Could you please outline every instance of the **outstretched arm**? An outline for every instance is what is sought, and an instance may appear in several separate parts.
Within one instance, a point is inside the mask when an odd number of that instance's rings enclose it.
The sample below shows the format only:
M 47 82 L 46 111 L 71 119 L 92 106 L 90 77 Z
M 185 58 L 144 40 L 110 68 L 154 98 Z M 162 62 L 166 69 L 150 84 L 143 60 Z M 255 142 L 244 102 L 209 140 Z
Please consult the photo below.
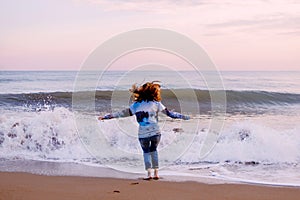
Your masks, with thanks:
M 176 118 L 185 120 L 189 120 L 190 118 L 190 116 L 181 114 L 177 112 L 169 111 L 166 107 L 165 110 L 162 111 L 163 113 L 172 118 L 176 119 Z
M 129 108 L 125 109 L 121 111 L 113 113 L 105 114 L 107 115 L 98 117 L 98 120 L 102 120 L 116 118 L 120 118 L 125 117 L 132 116 L 132 114 Z

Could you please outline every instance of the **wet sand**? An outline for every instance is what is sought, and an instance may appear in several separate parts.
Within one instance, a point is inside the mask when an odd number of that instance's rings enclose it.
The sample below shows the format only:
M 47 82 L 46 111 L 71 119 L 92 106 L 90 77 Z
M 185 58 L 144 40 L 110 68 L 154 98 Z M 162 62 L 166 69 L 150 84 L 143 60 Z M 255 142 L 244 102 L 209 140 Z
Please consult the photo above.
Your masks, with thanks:
M 92 199 L 142 199 L 146 200 L 149 199 L 153 200 L 158 199 L 162 200 L 191 199 L 204 199 L 208 200 L 213 199 L 228 199 L 233 200 L 238 199 L 249 200 L 260 199 L 269 200 L 284 199 L 288 200 L 293 199 L 299 199 L 300 191 L 300 187 L 280 187 L 260 186 L 241 184 L 206 184 L 195 182 L 170 182 L 166 180 L 156 180 L 147 181 L 136 179 L 125 179 L 103 178 L 61 176 L 53 176 L 35 175 L 27 173 L 14 173 L 0 172 L 0 200 L 5 200 L 16 199 L 27 200 L 42 199 L 46 200 L 55 199 L 71 199 L 75 200 Z

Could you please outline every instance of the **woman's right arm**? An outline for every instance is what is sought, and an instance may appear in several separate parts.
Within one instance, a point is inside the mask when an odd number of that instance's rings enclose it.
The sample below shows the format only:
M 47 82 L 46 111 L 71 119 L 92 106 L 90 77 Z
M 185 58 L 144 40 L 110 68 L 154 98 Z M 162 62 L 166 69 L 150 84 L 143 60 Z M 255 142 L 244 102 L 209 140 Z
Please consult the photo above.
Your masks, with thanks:
M 132 116 L 132 114 L 129 108 L 125 109 L 121 111 L 113 113 L 106 114 L 105 116 L 100 116 L 99 115 L 98 120 L 103 120 L 115 118 L 120 118 L 125 117 Z

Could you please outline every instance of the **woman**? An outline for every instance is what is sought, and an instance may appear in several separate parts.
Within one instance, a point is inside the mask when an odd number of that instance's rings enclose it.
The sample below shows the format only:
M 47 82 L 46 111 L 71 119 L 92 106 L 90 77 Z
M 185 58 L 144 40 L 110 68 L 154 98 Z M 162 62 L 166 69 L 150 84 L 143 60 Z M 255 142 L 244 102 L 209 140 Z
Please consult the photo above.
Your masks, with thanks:
M 131 90 L 134 102 L 129 108 L 119 112 L 105 115 L 98 118 L 100 120 L 124 117 L 135 115 L 136 119 L 139 124 L 138 136 L 141 147 L 143 151 L 144 162 L 147 173 L 148 171 L 146 180 L 152 179 L 152 169 L 154 169 L 154 175 L 153 179 L 158 180 L 159 178 L 158 171 L 159 167 L 157 147 L 160 141 L 161 136 L 161 132 L 158 123 L 158 112 L 162 112 L 168 116 L 172 118 L 177 118 L 187 120 L 191 117 L 176 112 L 172 112 L 167 109 L 161 102 L 160 85 L 156 82 L 148 82 L 143 85 L 139 87 L 133 85 Z

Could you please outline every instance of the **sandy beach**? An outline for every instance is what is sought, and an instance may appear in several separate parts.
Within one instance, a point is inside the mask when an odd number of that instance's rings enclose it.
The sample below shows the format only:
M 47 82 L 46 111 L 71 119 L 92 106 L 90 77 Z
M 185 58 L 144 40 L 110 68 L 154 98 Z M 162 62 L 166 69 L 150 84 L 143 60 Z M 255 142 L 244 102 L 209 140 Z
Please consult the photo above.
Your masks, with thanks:
M 103 178 L 82 177 L 50 176 L 35 175 L 27 173 L 12 173 L 0 172 L 0 200 L 20 199 L 24 200 L 28 199 L 32 200 L 37 199 L 81 199 L 144 199 L 162 199 L 166 200 L 183 199 L 204 199 L 208 200 L 213 199 L 228 199 L 232 200 L 237 199 L 249 200 L 260 199 L 269 200 L 284 199 L 288 200 L 295 199 L 299 199 L 300 193 L 300 188 L 294 187 L 278 187 L 260 186 L 240 184 L 205 184 L 194 182 L 170 182 L 166 180 L 154 181 L 156 180 L 146 181 L 137 179 L 133 180 L 125 179 Z

